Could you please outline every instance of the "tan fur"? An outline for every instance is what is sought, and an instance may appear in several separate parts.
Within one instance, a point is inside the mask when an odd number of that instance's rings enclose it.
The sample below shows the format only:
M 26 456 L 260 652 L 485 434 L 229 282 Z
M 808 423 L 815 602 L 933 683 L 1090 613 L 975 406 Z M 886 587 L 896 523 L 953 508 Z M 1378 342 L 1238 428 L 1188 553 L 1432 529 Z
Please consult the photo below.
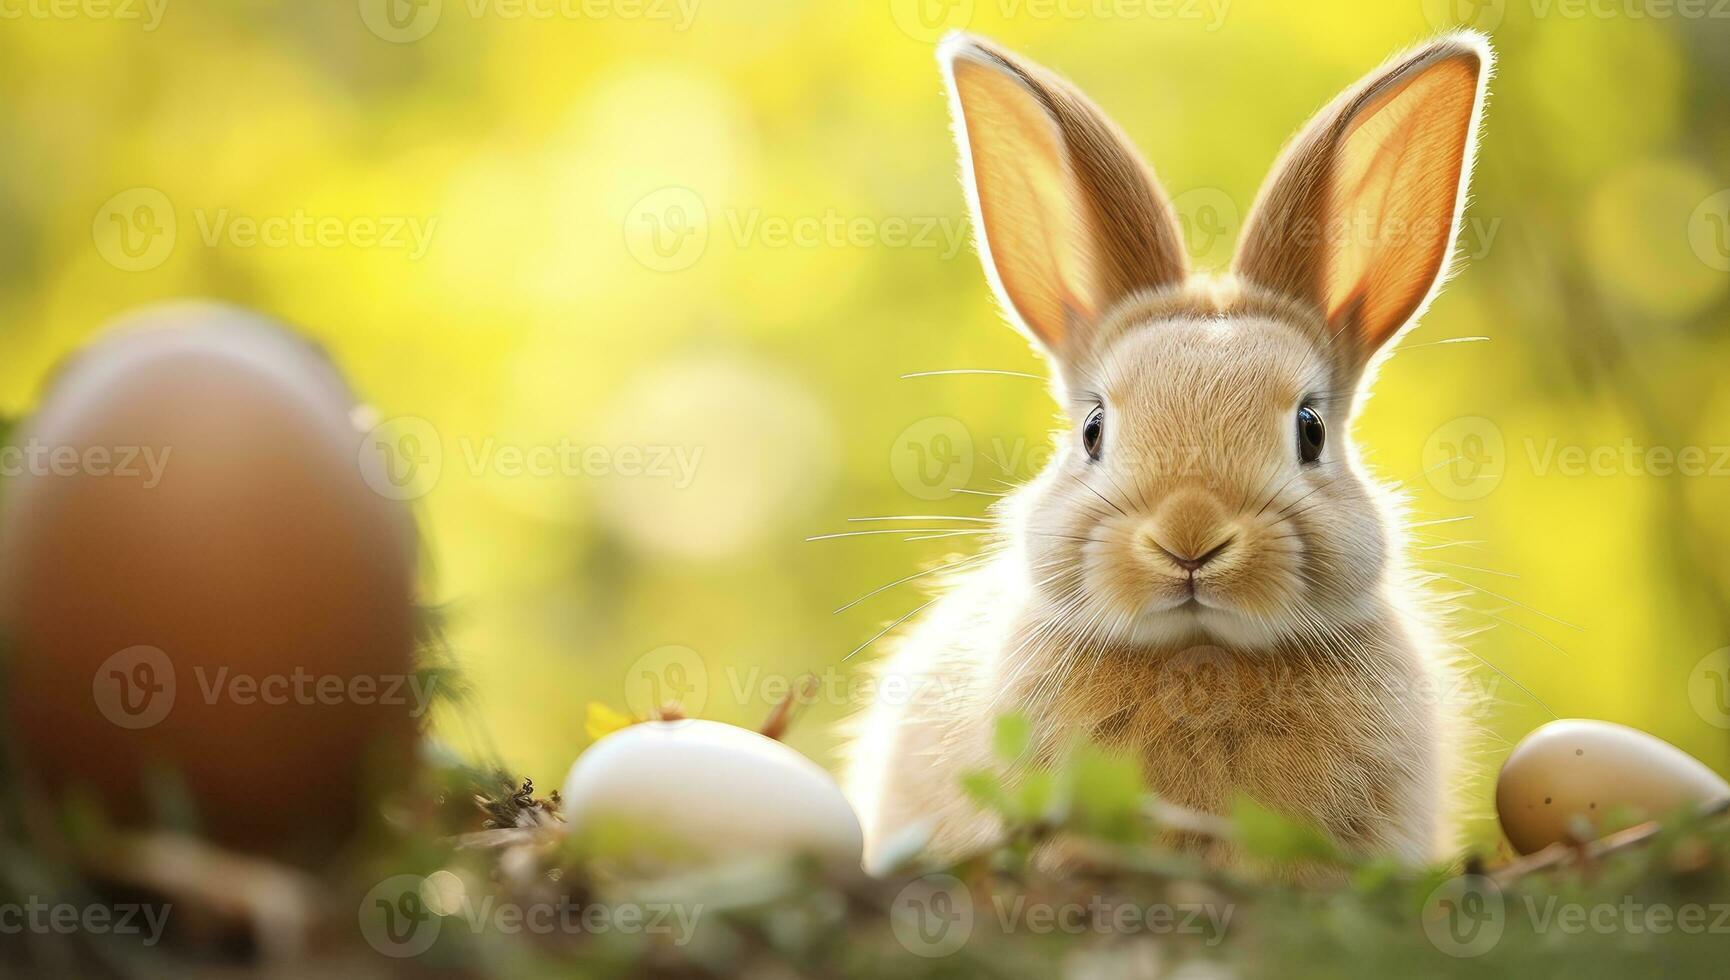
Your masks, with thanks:
M 1233 275 L 1185 277 L 1169 206 L 1123 136 L 1064 81 L 965 35 L 943 45 L 982 254 L 1007 312 L 1054 356 L 1056 393 L 1073 421 L 1045 472 L 997 506 L 1005 545 L 988 563 L 952 582 L 884 662 L 851 746 L 847 786 L 866 826 L 869 864 L 904 827 L 926 826 L 932 852 L 948 858 L 991 843 L 1001 828 L 962 794 L 960 775 L 997 765 L 989 748 L 996 717 L 1017 710 L 1035 721 L 1038 760 L 1049 764 L 1066 740 L 1082 734 L 1137 757 L 1153 789 L 1168 801 L 1218 813 L 1239 793 L 1313 823 L 1350 848 L 1416 860 L 1432 855 L 1447 837 L 1446 794 L 1458 692 L 1420 586 L 1407 570 L 1395 502 L 1366 477 L 1347 432 L 1369 358 L 1417 314 L 1445 273 L 1488 68 L 1488 47 L 1476 35 L 1452 35 L 1394 62 L 1325 110 L 1295 142 L 1251 218 Z M 1061 330 L 1030 321 L 1015 297 L 1062 294 L 1062 264 L 1042 260 L 1034 245 L 1056 232 L 1083 261 L 1099 307 L 1071 306 Z M 1342 241 L 1291 235 L 1297 215 L 1371 209 L 1376 227 L 1443 227 L 1446 232 Z M 1014 189 L 1015 167 L 1069 169 L 1028 179 L 1078 190 L 1068 215 Z M 1300 404 L 1312 404 L 1327 420 L 1327 443 L 1318 462 L 1300 462 L 1294 418 Z M 1097 405 L 1105 412 L 1104 452 L 1092 461 L 1077 429 Z

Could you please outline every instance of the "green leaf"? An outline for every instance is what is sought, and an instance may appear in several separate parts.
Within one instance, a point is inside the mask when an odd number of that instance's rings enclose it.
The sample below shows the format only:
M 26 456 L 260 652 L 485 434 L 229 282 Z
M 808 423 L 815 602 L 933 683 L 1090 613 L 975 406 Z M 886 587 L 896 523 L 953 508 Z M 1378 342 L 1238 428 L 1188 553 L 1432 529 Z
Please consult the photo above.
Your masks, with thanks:
M 998 717 L 996 724 L 994 742 L 994 748 L 997 755 L 1006 761 L 1014 762 L 1019 760 L 1028 753 L 1032 742 L 1032 730 L 1031 723 L 1024 715 L 1011 713 Z
M 1051 817 L 1057 795 L 1056 788 L 1057 782 L 1055 774 L 1046 770 L 1035 770 L 1025 774 L 1016 788 L 1015 799 L 1019 818 L 1029 822 L 1042 821 Z
M 999 777 L 988 771 L 975 771 L 962 775 L 961 786 L 968 796 L 982 807 L 1000 813 L 1006 813 L 1009 809 L 1006 795 Z
M 1075 746 L 1064 769 L 1072 820 L 1078 828 L 1110 839 L 1129 840 L 1136 836 L 1146 789 L 1140 766 L 1132 757 L 1110 754 L 1091 742 Z
M 1337 862 L 1343 859 L 1335 845 L 1315 828 L 1270 810 L 1247 796 L 1240 794 L 1233 803 L 1232 818 L 1234 832 L 1248 854 L 1271 860 L 1316 860 Z

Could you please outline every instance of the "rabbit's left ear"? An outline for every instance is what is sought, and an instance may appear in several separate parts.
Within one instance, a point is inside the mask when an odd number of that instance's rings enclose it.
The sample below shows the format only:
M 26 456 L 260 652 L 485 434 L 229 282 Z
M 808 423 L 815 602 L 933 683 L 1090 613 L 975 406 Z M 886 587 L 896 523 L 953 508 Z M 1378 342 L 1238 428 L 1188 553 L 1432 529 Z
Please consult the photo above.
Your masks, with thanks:
M 937 54 L 950 87 L 955 126 L 979 249 L 997 296 L 1014 321 L 1060 361 L 1071 360 L 1087 347 L 1090 331 L 1115 304 L 1139 290 L 1155 290 L 1183 282 L 1188 266 L 1174 214 L 1156 180 L 1121 131 L 1086 97 L 1066 81 L 979 38 L 955 33 L 943 42 Z
M 1319 307 L 1334 335 L 1348 342 L 1347 360 L 1358 369 L 1422 310 L 1446 277 L 1466 190 L 1493 52 L 1482 34 L 1462 32 L 1448 35 L 1394 60 L 1324 109 L 1291 144 L 1249 216 L 1233 269 L 1242 279 Z

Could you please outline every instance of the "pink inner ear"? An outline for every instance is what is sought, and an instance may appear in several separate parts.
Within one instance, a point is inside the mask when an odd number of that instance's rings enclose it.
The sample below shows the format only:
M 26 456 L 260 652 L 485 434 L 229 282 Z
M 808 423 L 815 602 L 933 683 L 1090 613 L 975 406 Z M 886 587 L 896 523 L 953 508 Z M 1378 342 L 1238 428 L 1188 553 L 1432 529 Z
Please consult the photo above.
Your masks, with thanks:
M 1326 211 L 1324 308 L 1333 323 L 1348 315 L 1366 350 L 1378 349 L 1416 313 L 1444 271 L 1448 261 L 1477 94 L 1478 62 L 1474 54 L 1442 60 L 1422 71 L 1407 84 L 1367 105 L 1342 134 L 1335 153 Z
M 1097 321 L 1107 308 L 1130 294 L 1181 283 L 1188 273 L 1180 233 L 1161 189 L 1128 140 L 1085 96 L 1063 79 L 974 37 L 958 36 L 945 42 L 939 53 L 952 85 L 963 154 L 988 271 L 1001 300 L 1027 330 L 1052 352 L 1082 347 L 1077 332 Z
M 951 67 L 966 134 L 972 180 L 978 197 L 979 216 L 991 270 L 1007 300 L 1028 330 L 1050 348 L 1060 345 L 1073 315 L 1093 316 L 1095 287 L 1088 255 L 1074 246 L 1085 232 L 1076 225 L 1080 212 L 1071 187 L 1066 156 L 1057 127 L 1022 82 L 996 66 L 959 56 Z
M 1313 306 L 1327 318 L 1336 337 L 1349 336 L 1347 359 L 1361 364 L 1412 319 L 1446 273 L 1470 155 L 1483 74 L 1489 63 L 1489 47 L 1476 35 L 1450 36 L 1400 58 L 1346 93 L 1310 121 L 1286 151 L 1248 217 L 1232 270 L 1244 281 Z

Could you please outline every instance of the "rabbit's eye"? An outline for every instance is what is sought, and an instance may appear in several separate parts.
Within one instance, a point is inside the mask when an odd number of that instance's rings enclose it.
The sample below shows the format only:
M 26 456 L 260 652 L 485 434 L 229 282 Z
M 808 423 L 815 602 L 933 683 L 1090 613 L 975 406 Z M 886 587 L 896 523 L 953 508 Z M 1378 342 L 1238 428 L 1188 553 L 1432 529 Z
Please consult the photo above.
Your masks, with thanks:
M 1085 420 L 1082 431 L 1084 447 L 1091 460 L 1098 460 L 1101 455 L 1104 431 L 1103 406 L 1095 406 Z
M 1305 463 L 1314 463 L 1319 459 L 1325 442 L 1325 425 L 1320 413 L 1306 403 L 1298 409 L 1296 421 L 1298 443 L 1301 461 Z

